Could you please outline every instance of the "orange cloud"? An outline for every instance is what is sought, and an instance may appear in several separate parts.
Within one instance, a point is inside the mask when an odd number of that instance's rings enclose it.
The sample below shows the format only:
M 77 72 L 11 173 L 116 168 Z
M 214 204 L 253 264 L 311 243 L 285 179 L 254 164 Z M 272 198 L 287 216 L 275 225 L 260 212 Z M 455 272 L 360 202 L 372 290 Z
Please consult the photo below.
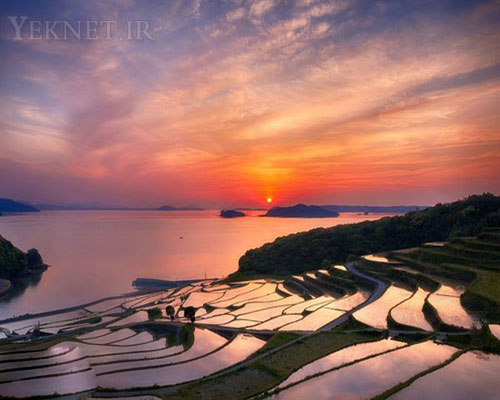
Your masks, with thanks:
M 428 203 L 464 195 L 471 191 L 499 191 L 498 182 L 500 139 L 498 108 L 500 101 L 500 60 L 499 27 L 490 20 L 493 11 L 484 12 L 481 6 L 461 12 L 450 10 L 436 18 L 431 8 L 415 13 L 411 10 L 399 10 L 402 21 L 391 21 L 391 3 L 365 11 L 356 1 L 334 2 L 299 2 L 286 10 L 267 0 L 237 7 L 223 6 L 216 13 L 195 2 L 149 13 L 157 39 L 153 42 L 23 42 L 12 45 L 5 68 L 24 90 L 3 92 L 0 101 L 0 156 L 7 168 L 24 165 L 18 179 L 39 179 L 47 182 L 46 197 L 49 201 L 58 183 L 65 186 L 73 177 L 83 189 L 70 200 L 102 198 L 108 201 L 151 205 L 171 198 L 175 201 L 211 205 L 263 204 L 267 195 L 282 203 L 301 201 L 320 202 L 354 201 Z

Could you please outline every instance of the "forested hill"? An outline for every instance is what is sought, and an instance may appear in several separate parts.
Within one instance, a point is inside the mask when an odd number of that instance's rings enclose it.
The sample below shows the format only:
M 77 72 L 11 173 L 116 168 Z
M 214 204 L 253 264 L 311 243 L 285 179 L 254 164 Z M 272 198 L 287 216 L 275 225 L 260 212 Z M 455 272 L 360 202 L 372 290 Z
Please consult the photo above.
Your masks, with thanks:
M 500 197 L 488 194 L 470 196 L 466 199 L 447 204 L 441 204 L 419 211 L 414 211 L 401 216 L 388 217 L 375 221 L 367 221 L 355 224 L 341 225 L 329 228 L 320 228 L 279 238 L 258 248 L 247 251 L 239 261 L 239 272 L 246 274 L 293 274 L 320 268 L 326 264 L 346 261 L 365 254 L 414 247 L 426 242 L 437 241 L 445 241 L 455 237 L 475 235 L 481 232 L 484 226 L 500 226 Z
M 13 279 L 39 271 L 46 269 L 46 267 L 43 263 L 42 258 L 36 249 L 30 249 L 26 254 L 14 246 L 11 243 L 0 235 L 0 279 Z

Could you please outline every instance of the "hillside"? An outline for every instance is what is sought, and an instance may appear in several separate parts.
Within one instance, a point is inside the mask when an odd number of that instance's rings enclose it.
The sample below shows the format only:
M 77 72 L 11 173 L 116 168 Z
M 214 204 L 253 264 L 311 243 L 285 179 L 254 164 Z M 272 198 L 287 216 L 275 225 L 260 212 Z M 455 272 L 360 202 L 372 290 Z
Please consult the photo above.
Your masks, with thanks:
M 0 216 L 2 212 L 39 212 L 39 210 L 29 205 L 5 198 L 0 198 Z
M 403 214 L 412 211 L 417 211 L 428 207 L 426 206 L 381 206 L 359 205 L 320 205 L 320 207 L 324 208 L 331 211 L 335 211 L 341 213 L 351 213 L 355 212 L 360 213 L 376 213 L 399 214 Z
M 367 221 L 356 224 L 342 225 L 329 228 L 320 228 L 279 238 L 258 248 L 247 251 L 239 261 L 239 272 L 245 274 L 292 274 L 317 269 L 324 265 L 353 259 L 360 255 L 419 246 L 426 242 L 450 240 L 460 236 L 474 236 L 480 233 L 485 226 L 500 226 L 500 197 L 488 194 L 470 196 L 466 199 L 447 204 L 441 204 L 419 211 L 413 211 L 402 216 L 388 217 L 375 221 Z
M 22 276 L 29 275 L 35 272 L 40 272 L 46 269 L 46 266 L 43 262 L 43 260 L 36 249 L 30 249 L 26 254 L 14 246 L 11 243 L 0 235 L 0 279 L 5 279 L 12 280 Z
M 321 207 L 312 205 L 297 204 L 297 205 L 289 207 L 273 207 L 263 216 L 268 217 L 295 218 L 323 218 L 338 217 L 339 213 L 335 211 L 331 211 Z

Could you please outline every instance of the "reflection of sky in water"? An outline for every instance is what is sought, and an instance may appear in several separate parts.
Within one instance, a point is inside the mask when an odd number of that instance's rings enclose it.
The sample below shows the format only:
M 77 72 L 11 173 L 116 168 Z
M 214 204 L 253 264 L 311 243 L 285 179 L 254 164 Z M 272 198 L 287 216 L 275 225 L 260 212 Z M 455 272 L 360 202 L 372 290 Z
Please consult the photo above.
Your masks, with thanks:
M 356 222 L 367 219 L 377 219 L 383 216 L 360 216 L 353 214 L 343 214 L 339 217 L 331 219 L 261 218 L 253 216 L 228 221 L 219 217 L 217 210 L 189 212 L 132 211 L 51 211 L 30 214 L 2 216 L 0 223 L 0 234 L 25 251 L 33 247 L 38 249 L 48 264 L 52 265 L 36 286 L 29 287 L 24 293 L 7 303 L 0 303 L 0 319 L 29 312 L 34 313 L 76 305 L 98 299 L 131 291 L 131 283 L 138 277 L 169 279 L 187 279 L 209 277 L 221 277 L 233 272 L 238 268 L 238 260 L 248 249 L 257 247 L 280 236 L 319 227 Z
M 252 327 L 252 328 L 257 330 L 262 329 L 262 330 L 269 329 L 275 329 L 302 319 L 302 315 L 283 315 L 270 320 L 258 325 Z
M 288 330 L 295 331 L 293 330 L 304 331 L 311 331 L 316 330 L 327 324 L 332 321 L 344 314 L 344 312 L 326 308 L 322 308 L 304 317 L 303 319 L 289 325 L 287 325 L 279 330 Z
M 265 342 L 254 337 L 249 337 L 240 335 L 229 344 L 220 350 L 205 357 L 186 363 L 165 367 L 125 372 L 107 375 L 98 376 L 98 383 L 103 386 L 107 387 L 126 388 L 137 386 L 148 386 L 156 384 L 163 385 L 173 384 L 189 380 L 197 379 L 227 367 L 241 361 L 260 348 Z
M 315 400 L 330 399 L 348 400 L 370 398 L 409 378 L 417 373 L 443 361 L 451 356 L 457 350 L 452 347 L 434 344 L 430 341 L 405 348 L 364 361 L 326 374 L 322 376 L 300 384 L 271 397 L 272 399 L 300 400 L 310 398 L 312 393 Z
M 196 329 L 195 332 L 194 343 L 188 350 L 180 354 L 164 358 L 153 360 L 140 360 L 129 362 L 124 361 L 119 363 L 95 366 L 96 372 L 97 374 L 110 371 L 117 371 L 125 369 L 152 366 L 156 366 L 181 362 L 205 355 L 217 349 L 226 343 L 226 339 L 210 331 L 203 329 Z
M 344 310 L 350 310 L 362 303 L 368 298 L 368 292 L 356 292 L 355 294 L 336 300 L 325 307 L 330 308 Z
M 410 386 L 394 396 L 390 399 L 405 400 L 435 399 L 444 400 L 468 400 L 472 399 L 489 400 L 497 400 L 499 397 L 499 384 L 500 356 L 475 352 L 470 352 L 461 356 L 450 364 L 434 372 L 419 379 Z
M 492 333 L 496 338 L 500 340 L 500 325 L 498 324 L 489 324 L 489 328 Z
M 359 344 L 345 348 L 313 362 L 301 368 L 294 373 L 279 386 L 283 387 L 317 373 L 323 371 L 366 357 L 370 355 L 383 352 L 395 348 L 400 347 L 405 345 L 405 343 L 386 339 L 375 342 Z
M 358 311 L 353 314 L 356 319 L 367 324 L 377 328 L 386 329 L 387 327 L 387 314 L 391 308 L 403 300 L 411 296 L 411 292 L 394 286 L 390 286 L 379 299 Z
M 6 384 L 0 384 L 0 393 L 4 396 L 16 396 L 21 397 L 39 395 L 51 395 L 56 392 L 63 393 L 71 393 L 84 391 L 95 388 L 96 380 L 94 371 L 90 370 L 84 371 L 89 368 L 88 359 L 81 359 L 85 354 L 82 348 L 73 344 L 65 344 L 56 346 L 46 351 L 42 356 L 47 356 L 56 354 L 60 354 L 57 358 L 59 363 L 70 362 L 62 365 L 57 364 L 53 366 L 0 374 L 0 380 L 3 381 L 7 379 L 22 379 L 23 377 L 56 374 L 73 371 L 73 374 L 45 378 L 41 377 L 27 381 L 18 381 Z M 64 352 L 70 346 L 70 351 Z M 74 362 L 71 360 L 79 360 Z
M 417 327 L 431 332 L 433 329 L 430 324 L 426 320 L 422 310 L 426 296 L 427 296 L 428 292 L 420 288 L 419 288 L 415 294 L 411 298 L 399 305 L 394 309 L 392 311 L 392 316 L 396 321 L 405 325 Z
M 441 319 L 448 324 L 466 328 L 469 328 L 474 325 L 474 319 L 463 308 L 460 301 L 460 295 L 464 291 L 449 286 L 443 285 L 438 292 L 434 293 L 429 296 L 429 302 L 437 311 Z

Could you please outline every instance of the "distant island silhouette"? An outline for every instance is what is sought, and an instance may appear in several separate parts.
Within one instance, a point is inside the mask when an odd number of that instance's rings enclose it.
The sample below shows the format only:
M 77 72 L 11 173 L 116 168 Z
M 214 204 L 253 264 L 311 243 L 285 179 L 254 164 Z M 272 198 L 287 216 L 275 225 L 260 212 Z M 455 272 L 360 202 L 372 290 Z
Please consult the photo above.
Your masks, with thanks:
M 335 211 L 332 211 L 322 207 L 313 205 L 298 204 L 290 207 L 273 207 L 263 216 L 268 217 L 295 218 L 323 218 L 338 217 L 339 213 Z
M 169 205 L 165 205 L 158 208 L 156 207 L 128 207 L 109 205 L 87 204 L 36 204 L 39 210 L 45 210 L 56 211 L 67 210 L 65 211 L 72 210 L 74 211 L 79 210 L 91 211 L 89 210 L 104 211 L 172 211 L 198 211 L 205 210 L 204 208 L 192 207 L 189 206 L 185 207 L 176 207 Z
M 2 213 L 19 212 L 39 212 L 39 210 L 31 205 L 12 200 L 13 199 L 1 198 L 0 199 L 0 216 Z
M 245 217 L 246 214 L 243 212 L 235 210 L 221 210 L 220 215 L 221 217 L 226 218 L 230 218 Z
M 158 208 L 158 210 L 165 211 L 200 211 L 204 210 L 204 208 L 192 207 L 177 207 L 169 205 L 165 205 Z
M 9 199 L 0 199 L 17 204 L 16 210 L 3 210 L 0 204 L 0 212 L 24 212 L 44 210 L 89 210 L 122 211 L 197 211 L 207 210 L 206 208 L 193 206 L 180 206 L 164 205 L 160 207 L 144 207 L 108 205 L 92 204 L 94 203 L 84 204 L 50 204 L 44 203 L 31 205 L 26 203 L 16 202 Z M 353 212 L 367 214 L 377 213 L 398 214 L 404 214 L 411 211 L 416 211 L 428 208 L 428 206 L 418 205 L 395 205 L 383 206 L 361 205 L 339 205 L 332 204 L 328 205 L 320 205 L 316 206 L 330 211 L 334 211 L 340 213 Z M 250 207 L 235 207 L 234 210 L 239 211 L 266 211 L 268 208 Z M 22 211 L 17 207 L 22 207 Z

